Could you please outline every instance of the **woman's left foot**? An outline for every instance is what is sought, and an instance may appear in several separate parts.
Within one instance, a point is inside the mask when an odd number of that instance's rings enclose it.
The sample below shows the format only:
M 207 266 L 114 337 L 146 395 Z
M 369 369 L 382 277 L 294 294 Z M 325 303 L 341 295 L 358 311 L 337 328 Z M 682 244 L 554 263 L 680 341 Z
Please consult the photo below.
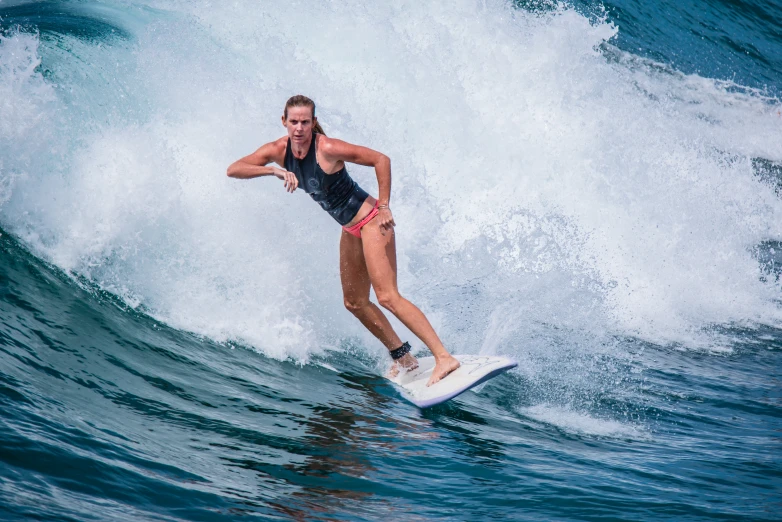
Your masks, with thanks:
M 432 375 L 426 386 L 430 386 L 441 380 L 460 367 L 460 362 L 452 356 L 448 355 L 447 357 L 436 361 L 435 367 L 432 372 Z
M 387 378 L 392 379 L 396 377 L 403 368 L 406 371 L 410 371 L 418 368 L 418 361 L 413 355 L 408 353 L 400 359 L 394 362 L 394 363 L 389 371 L 386 375 Z

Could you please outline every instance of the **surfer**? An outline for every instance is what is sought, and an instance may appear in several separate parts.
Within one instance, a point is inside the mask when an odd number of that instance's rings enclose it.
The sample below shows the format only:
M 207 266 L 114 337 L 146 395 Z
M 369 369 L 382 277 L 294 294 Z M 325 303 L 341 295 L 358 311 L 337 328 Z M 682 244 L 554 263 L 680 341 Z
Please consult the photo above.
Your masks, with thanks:
M 290 97 L 285 106 L 282 121 L 288 135 L 262 146 L 255 152 L 234 162 L 227 168 L 227 175 L 234 178 L 249 179 L 264 176 L 274 176 L 283 181 L 285 190 L 290 193 L 300 187 L 307 193 L 342 226 L 340 245 L 340 273 L 345 307 L 374 335 L 386 346 L 394 362 L 390 376 L 396 375 L 401 369 L 410 370 L 417 368 L 417 360 L 410 352 L 410 344 L 401 340 L 380 308 L 370 301 L 370 286 L 374 288 L 379 304 L 392 313 L 430 349 L 436 361 L 428 386 L 437 382 L 459 367 L 459 361 L 449 354 L 424 314 L 398 292 L 394 227 L 395 223 L 389 206 L 391 185 L 390 159 L 382 153 L 326 136 L 315 116 L 315 103 L 304 95 Z M 374 167 L 378 182 L 379 195 L 377 199 L 367 193 L 349 176 L 345 166 L 347 162 Z M 273 162 L 282 167 L 266 166 Z

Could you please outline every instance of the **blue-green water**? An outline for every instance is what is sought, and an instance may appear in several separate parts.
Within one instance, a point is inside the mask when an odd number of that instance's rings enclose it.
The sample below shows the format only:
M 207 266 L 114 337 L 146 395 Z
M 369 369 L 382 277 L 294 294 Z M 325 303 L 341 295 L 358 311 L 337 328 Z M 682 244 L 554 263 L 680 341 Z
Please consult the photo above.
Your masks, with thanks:
M 15 520 L 489 520 L 778 520 L 782 511 L 782 128 L 780 5 L 766 2 L 548 4 L 469 1 L 385 4 L 298 2 L 277 5 L 163 0 L 142 2 L 0 2 L 0 437 L 0 519 Z M 457 353 L 500 353 L 517 358 L 520 367 L 442 406 L 422 411 L 405 402 L 382 376 L 389 363 L 381 348 L 342 307 L 337 264 L 338 227 L 302 194 L 286 195 L 273 180 L 238 183 L 223 176 L 228 163 L 282 133 L 277 119 L 286 98 L 297 91 L 314 97 L 327 133 L 384 150 L 393 160 L 401 291 L 424 308 L 448 346 Z M 372 172 L 352 169 L 359 182 L 373 192 Z

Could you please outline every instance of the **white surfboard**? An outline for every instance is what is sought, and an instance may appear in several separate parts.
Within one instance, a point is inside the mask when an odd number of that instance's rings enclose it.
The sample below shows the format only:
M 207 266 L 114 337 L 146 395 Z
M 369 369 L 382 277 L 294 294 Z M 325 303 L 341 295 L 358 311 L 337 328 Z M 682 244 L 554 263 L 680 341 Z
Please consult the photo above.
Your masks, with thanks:
M 428 387 L 426 385 L 430 377 L 435 364 L 434 357 L 428 357 L 418 358 L 418 368 L 409 372 L 401 373 L 390 380 L 401 388 L 402 393 L 405 398 L 420 408 L 427 408 L 451 399 L 499 374 L 517 366 L 516 361 L 503 356 L 454 355 L 462 363 L 459 368 L 440 381 Z

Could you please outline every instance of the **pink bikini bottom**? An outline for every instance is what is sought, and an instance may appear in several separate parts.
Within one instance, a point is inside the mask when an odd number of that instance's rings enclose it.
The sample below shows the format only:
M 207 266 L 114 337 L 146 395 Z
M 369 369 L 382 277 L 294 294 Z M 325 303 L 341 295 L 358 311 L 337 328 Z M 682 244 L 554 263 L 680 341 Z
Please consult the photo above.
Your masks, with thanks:
M 342 227 L 345 231 L 358 238 L 361 238 L 361 228 L 374 218 L 378 213 L 378 203 L 376 199 L 375 206 L 366 217 L 365 217 L 357 223 L 349 227 Z

